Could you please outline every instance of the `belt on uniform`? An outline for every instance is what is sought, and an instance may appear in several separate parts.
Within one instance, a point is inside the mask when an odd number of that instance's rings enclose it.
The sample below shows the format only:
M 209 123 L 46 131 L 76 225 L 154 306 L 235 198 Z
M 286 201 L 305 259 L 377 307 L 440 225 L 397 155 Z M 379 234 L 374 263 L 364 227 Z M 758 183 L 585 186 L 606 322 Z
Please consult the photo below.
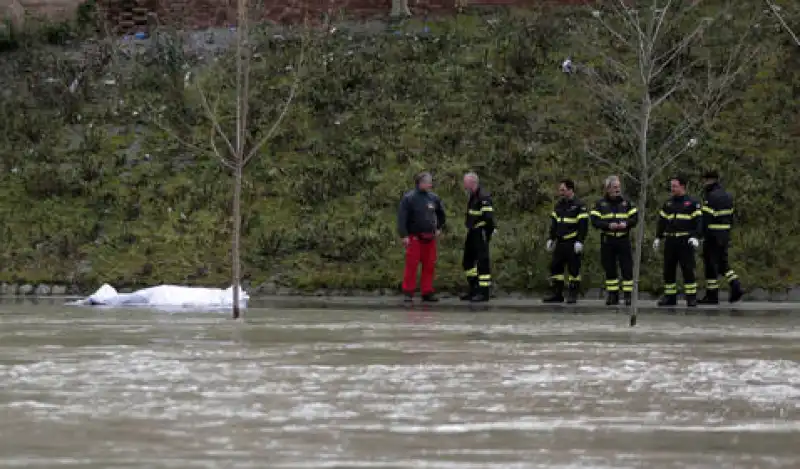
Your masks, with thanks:
M 603 231 L 602 234 L 603 237 L 620 238 L 622 238 L 628 236 L 629 232 L 627 231 Z

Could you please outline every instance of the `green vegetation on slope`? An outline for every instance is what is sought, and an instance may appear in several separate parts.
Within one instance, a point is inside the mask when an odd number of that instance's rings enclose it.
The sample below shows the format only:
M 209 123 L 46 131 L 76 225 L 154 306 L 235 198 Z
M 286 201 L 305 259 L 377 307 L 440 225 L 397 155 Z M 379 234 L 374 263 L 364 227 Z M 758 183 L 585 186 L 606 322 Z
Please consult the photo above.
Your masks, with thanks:
M 400 281 L 403 253 L 395 232 L 396 205 L 418 170 L 432 170 L 450 217 L 450 229 L 441 241 L 437 287 L 455 290 L 463 281 L 460 263 L 464 231 L 461 225 L 466 200 L 460 188 L 461 174 L 473 168 L 494 196 L 500 231 L 493 241 L 493 261 L 497 286 L 511 292 L 546 288 L 549 257 L 544 243 L 557 180 L 567 175 L 577 180 L 579 195 L 590 202 L 599 196 L 600 181 L 611 171 L 584 155 L 584 140 L 594 135 L 603 113 L 575 77 L 561 73 L 558 65 L 569 54 L 582 61 L 580 47 L 566 25 L 571 9 L 489 16 L 463 16 L 428 24 L 431 32 L 417 34 L 421 25 L 407 25 L 408 34 L 335 33 L 314 41 L 302 90 L 276 137 L 246 169 L 244 203 L 244 274 L 252 285 L 271 280 L 300 289 L 358 289 L 395 288 Z M 222 285 L 229 283 L 230 176 L 211 155 L 187 150 L 149 120 L 148 109 L 156 108 L 183 139 L 205 146 L 209 136 L 196 93 L 182 87 L 188 63 L 210 90 L 221 90 L 220 116 L 232 113 L 225 97 L 231 57 L 214 61 L 184 52 L 180 44 L 158 43 L 133 64 L 102 63 L 106 44 L 99 40 L 76 48 L 33 44 L 3 53 L 0 81 L 15 84 L 0 91 L 0 282 L 66 282 L 89 289 L 102 282 L 130 286 L 167 282 Z M 735 104 L 728 106 L 697 148 L 682 161 L 693 177 L 702 167 L 717 166 L 737 198 L 740 226 L 735 232 L 732 259 L 747 285 L 773 289 L 798 283 L 800 238 L 792 234 L 800 225 L 797 153 L 799 142 L 800 54 L 784 33 L 766 20 L 757 39 L 765 44 L 746 86 L 734 87 Z M 260 58 L 254 65 L 253 127 L 262 131 L 274 120 L 276 100 L 285 95 L 298 42 L 268 36 L 258 47 Z M 588 286 L 601 286 L 597 233 L 593 231 L 587 249 L 584 277 Z M 643 289 L 660 289 L 660 256 L 646 251 Z M 623 164 L 633 158 L 628 151 L 598 143 L 598 151 Z M 647 221 L 652 235 L 656 207 L 668 194 L 655 195 Z M 84 69 L 79 93 L 71 94 L 65 87 Z M 725 30 L 746 27 L 734 20 L 726 22 Z

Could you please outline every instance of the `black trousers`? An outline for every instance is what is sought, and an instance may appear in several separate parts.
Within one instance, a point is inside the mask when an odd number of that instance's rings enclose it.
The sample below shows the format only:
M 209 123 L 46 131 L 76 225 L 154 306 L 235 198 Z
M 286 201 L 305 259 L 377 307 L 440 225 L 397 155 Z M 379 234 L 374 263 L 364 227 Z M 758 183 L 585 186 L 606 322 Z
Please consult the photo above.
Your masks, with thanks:
M 664 281 L 664 294 L 667 296 L 673 296 L 677 294 L 677 267 L 680 266 L 681 271 L 684 282 L 684 295 L 697 295 L 695 250 L 688 242 L 688 236 L 681 236 L 679 237 L 667 237 L 665 242 L 664 251 L 663 279 Z
M 553 253 L 550 267 L 551 281 L 556 288 L 561 288 L 566 283 L 573 287 L 577 287 L 581 281 L 580 273 L 582 257 L 580 253 L 575 253 L 574 246 L 576 241 L 570 240 L 565 241 L 557 241 Z
M 490 266 L 490 257 L 489 240 L 484 229 L 473 229 L 468 232 L 465 242 L 462 261 L 462 265 L 466 276 L 472 289 L 479 288 L 484 291 L 490 287 L 492 280 Z
M 618 292 L 620 289 L 620 282 L 618 274 L 618 266 L 622 276 L 621 290 L 627 293 L 633 291 L 633 263 L 632 248 L 629 236 L 619 237 L 607 236 L 603 235 L 601 239 L 601 263 L 605 272 L 605 288 L 607 292 Z
M 730 266 L 728 256 L 729 242 L 727 236 L 722 237 L 708 236 L 704 241 L 702 254 L 705 268 L 706 288 L 709 290 L 714 290 L 719 288 L 718 278 L 721 273 L 729 283 L 739 278 Z

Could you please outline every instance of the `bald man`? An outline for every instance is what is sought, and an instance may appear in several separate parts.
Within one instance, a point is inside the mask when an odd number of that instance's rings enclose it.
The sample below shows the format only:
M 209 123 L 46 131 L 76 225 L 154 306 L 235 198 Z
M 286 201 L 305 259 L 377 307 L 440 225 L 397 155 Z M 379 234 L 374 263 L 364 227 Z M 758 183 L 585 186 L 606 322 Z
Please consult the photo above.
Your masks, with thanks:
M 467 230 L 463 258 L 463 266 L 468 282 L 468 292 L 460 299 L 475 302 L 484 302 L 489 301 L 492 281 L 490 266 L 490 253 L 489 244 L 495 229 L 494 211 L 490 194 L 480 186 L 478 175 L 472 171 L 464 175 L 463 184 L 466 191 L 469 196 L 465 224 Z

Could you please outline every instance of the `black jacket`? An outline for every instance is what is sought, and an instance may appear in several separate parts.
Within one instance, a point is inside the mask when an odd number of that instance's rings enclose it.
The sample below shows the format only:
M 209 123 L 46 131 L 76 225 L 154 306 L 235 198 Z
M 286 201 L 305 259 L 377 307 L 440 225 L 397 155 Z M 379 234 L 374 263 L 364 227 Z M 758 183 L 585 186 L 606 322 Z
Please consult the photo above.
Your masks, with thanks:
M 551 222 L 549 238 L 553 240 L 564 241 L 578 241 L 583 243 L 586 237 L 588 230 L 589 214 L 586 205 L 574 196 L 571 200 L 562 198 L 555 206 L 551 216 Z
M 605 236 L 618 237 L 624 237 L 628 235 L 630 231 L 634 229 L 638 222 L 638 209 L 630 200 L 624 197 L 611 198 L 607 196 L 596 202 L 593 209 L 590 213 L 593 226 L 601 231 Z M 619 223 L 624 221 L 627 225 L 625 230 L 611 230 L 608 226 L 612 223 Z
M 465 220 L 465 225 L 468 230 L 481 229 L 485 231 L 488 240 L 495 230 L 495 224 L 492 201 L 490 193 L 479 187 L 477 191 L 471 194 L 467 206 L 467 210 Z
M 706 187 L 702 210 L 703 232 L 703 237 L 714 237 L 721 240 L 728 239 L 730 231 L 733 225 L 734 203 L 733 197 L 717 182 Z
M 662 207 L 659 213 L 656 234 L 656 238 L 673 237 L 692 237 L 700 239 L 702 231 L 702 214 L 700 201 L 688 195 L 670 198 Z
M 441 230 L 445 225 L 446 217 L 441 199 L 435 193 L 422 191 L 415 189 L 406 193 L 401 200 L 398 212 L 398 231 L 401 237 L 407 237 L 411 235 L 428 234 L 434 234 L 437 230 Z

